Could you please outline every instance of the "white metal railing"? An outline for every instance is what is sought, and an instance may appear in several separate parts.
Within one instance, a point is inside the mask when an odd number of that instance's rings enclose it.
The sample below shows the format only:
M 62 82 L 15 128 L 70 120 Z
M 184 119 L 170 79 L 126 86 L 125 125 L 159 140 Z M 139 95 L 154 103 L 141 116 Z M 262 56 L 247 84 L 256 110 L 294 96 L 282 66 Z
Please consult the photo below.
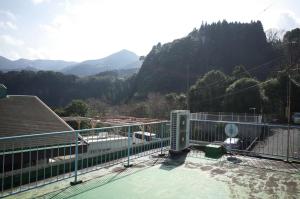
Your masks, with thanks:
M 262 121 L 262 116 L 260 115 L 251 114 L 243 113 L 245 114 L 233 113 L 226 113 L 220 112 L 216 113 L 202 112 L 198 112 L 196 113 L 191 113 L 191 119 L 203 120 L 222 121 L 229 121 L 244 122 L 261 123 Z
M 300 126 L 278 125 L 263 123 L 242 122 L 232 121 L 221 121 L 191 119 L 191 127 L 190 140 L 192 143 L 203 144 L 218 142 L 216 143 L 224 143 L 227 138 L 225 132 L 225 128 L 226 124 L 230 123 L 236 125 L 238 129 L 238 135 L 235 137 L 238 138 L 238 143 L 235 143 L 234 145 L 233 151 L 244 154 L 260 156 L 280 159 L 287 160 L 300 160 Z

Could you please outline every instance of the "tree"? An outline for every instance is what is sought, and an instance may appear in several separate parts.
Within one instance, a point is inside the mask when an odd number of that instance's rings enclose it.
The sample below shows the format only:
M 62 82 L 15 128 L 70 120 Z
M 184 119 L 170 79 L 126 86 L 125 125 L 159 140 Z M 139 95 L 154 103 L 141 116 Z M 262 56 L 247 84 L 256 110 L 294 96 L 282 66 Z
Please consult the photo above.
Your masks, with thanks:
M 285 46 L 285 50 L 288 61 L 289 59 L 288 63 L 291 64 L 299 63 L 300 61 L 300 28 L 297 28 L 287 32 L 286 33 L 284 36 L 283 41 Z
M 271 68 L 276 66 L 275 60 L 271 63 L 266 63 L 279 56 L 274 51 L 271 45 L 267 42 L 265 33 L 261 21 L 246 23 L 229 23 L 224 21 L 210 24 L 202 24 L 199 29 L 195 29 L 185 37 L 177 39 L 172 42 L 158 45 L 153 47 L 149 54 L 147 55 L 137 76 L 136 82 L 137 92 L 141 95 L 147 96 L 148 92 L 158 92 L 166 94 L 172 92 L 185 92 L 188 81 L 191 85 L 195 83 L 199 77 L 211 70 L 220 70 L 226 74 L 230 74 L 236 65 L 243 64 L 247 70 L 264 63 L 264 67 L 252 72 L 253 76 L 260 79 L 266 79 Z
M 186 95 L 182 94 L 172 93 L 168 93 L 170 94 L 165 95 L 166 105 L 166 117 L 170 117 L 169 116 L 170 111 L 175 110 L 186 109 L 187 107 L 187 100 Z
M 83 116 L 83 117 L 87 115 L 88 110 L 88 106 L 87 105 L 84 101 L 80 100 L 72 100 L 72 101 L 65 109 L 65 114 L 68 116 Z
M 225 110 L 232 112 L 248 112 L 250 107 L 254 107 L 258 111 L 260 111 L 262 107 L 263 100 L 265 100 L 265 98 L 257 80 L 250 78 L 243 78 L 236 81 L 229 86 L 226 90 L 226 92 L 224 100 L 224 106 Z
M 86 102 L 89 108 L 88 112 L 88 116 L 90 117 L 101 116 L 105 116 L 107 114 L 109 105 L 98 99 L 93 98 L 89 98 L 91 99 L 86 100 Z
M 225 94 L 225 91 L 228 84 L 228 78 L 223 72 L 214 70 L 207 73 L 201 78 L 196 82 L 196 84 L 191 87 L 189 93 L 189 101 L 190 107 L 192 111 L 220 111 L 222 108 L 223 95 Z
M 234 81 L 242 78 L 250 78 L 251 76 L 250 74 L 243 65 L 238 65 L 236 66 L 235 66 L 232 73 L 232 78 L 233 76 Z
M 283 93 L 281 89 L 282 89 L 279 81 L 277 78 L 273 78 L 266 81 L 262 84 L 262 87 L 267 98 L 264 105 L 264 111 L 265 113 L 274 114 L 284 115 L 285 107 L 285 97 L 286 99 L 285 93 Z
M 283 35 L 284 35 L 284 30 L 280 29 L 271 28 L 266 31 L 266 35 L 267 41 L 271 44 L 274 49 L 276 49 L 281 48 Z
M 61 117 L 65 117 L 66 115 L 65 110 L 62 108 L 58 108 L 54 109 L 54 112 Z
M 166 102 L 165 98 L 161 95 L 157 93 L 150 93 L 149 95 L 148 93 L 148 98 L 146 102 L 147 109 L 148 115 L 149 117 L 154 118 L 165 118 L 167 110 L 166 103 Z

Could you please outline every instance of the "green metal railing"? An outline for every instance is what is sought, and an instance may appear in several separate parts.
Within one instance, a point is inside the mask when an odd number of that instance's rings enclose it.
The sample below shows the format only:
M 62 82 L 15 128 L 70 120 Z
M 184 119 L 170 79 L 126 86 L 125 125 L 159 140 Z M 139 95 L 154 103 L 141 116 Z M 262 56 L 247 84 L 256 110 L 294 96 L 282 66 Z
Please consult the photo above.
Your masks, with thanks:
M 10 195 L 69 178 L 75 178 L 71 184 L 81 183 L 79 175 L 109 166 L 122 163 L 126 166 L 130 166 L 133 159 L 148 155 L 154 153 L 162 153 L 169 145 L 169 121 L 162 122 L 157 122 L 98 128 L 59 132 L 32 134 L 20 136 L 4 137 L 0 138 L 0 197 L 4 197 Z

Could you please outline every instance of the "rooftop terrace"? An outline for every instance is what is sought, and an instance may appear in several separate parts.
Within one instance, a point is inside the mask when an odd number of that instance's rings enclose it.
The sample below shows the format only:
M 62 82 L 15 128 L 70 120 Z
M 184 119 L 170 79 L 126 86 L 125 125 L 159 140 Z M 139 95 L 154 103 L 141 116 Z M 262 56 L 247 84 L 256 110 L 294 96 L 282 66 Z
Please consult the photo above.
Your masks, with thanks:
M 190 129 L 185 135 L 189 139 L 188 145 L 193 149 L 188 154 L 175 158 L 170 158 L 167 153 L 173 146 L 171 130 L 175 129 L 171 121 L 165 121 L 78 130 L 5 137 L 0 138 L 5 144 L 0 152 L 0 197 L 23 198 L 153 198 L 300 198 L 300 126 L 289 126 L 255 122 L 223 121 L 203 120 L 198 118 L 190 119 Z M 224 132 L 228 123 L 238 128 L 237 143 L 228 149 L 225 141 L 228 137 Z M 52 136 L 65 137 L 64 143 L 59 145 L 44 142 L 40 145 L 27 146 L 22 143 L 35 143 L 40 140 L 46 140 Z M 216 156 L 209 156 L 219 159 L 210 159 L 205 156 L 203 149 L 207 152 L 211 144 L 221 152 Z M 228 153 L 234 153 L 237 159 L 228 159 Z M 75 186 L 70 185 L 80 181 L 84 182 Z M 9 145 L 9 143 L 21 143 L 20 145 Z M 136 136 L 137 132 L 141 132 L 143 136 Z M 164 157 L 157 155 L 164 153 Z M 123 165 L 132 166 L 128 168 Z
M 280 161 L 261 159 L 243 156 L 236 156 L 236 160 L 232 162 L 227 160 L 227 154 L 218 160 L 205 158 L 204 153 L 197 150 L 193 150 L 185 156 L 181 156 L 171 160 L 168 156 L 160 157 L 155 154 L 132 160 L 133 166 L 129 168 L 124 168 L 123 163 L 118 164 L 90 172 L 79 177 L 85 182 L 71 187 L 69 183 L 72 179 L 61 181 L 15 195 L 9 198 L 50 198 L 125 198 L 208 198 L 300 198 L 300 165 L 287 163 Z

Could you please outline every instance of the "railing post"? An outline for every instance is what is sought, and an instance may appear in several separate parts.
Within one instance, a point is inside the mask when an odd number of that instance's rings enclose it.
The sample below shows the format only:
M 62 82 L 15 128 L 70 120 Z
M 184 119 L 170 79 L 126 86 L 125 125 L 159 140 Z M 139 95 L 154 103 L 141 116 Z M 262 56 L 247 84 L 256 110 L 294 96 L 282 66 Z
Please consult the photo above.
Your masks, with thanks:
M 132 166 L 130 163 L 130 147 L 131 149 L 130 138 L 131 140 L 130 135 L 131 128 L 129 125 L 128 130 L 128 139 L 127 154 L 127 164 L 124 165 L 124 167 L 127 167 L 125 168 L 130 167 Z
M 161 151 L 159 155 L 160 156 L 164 156 L 163 151 L 163 135 L 165 131 L 164 132 L 165 128 L 164 129 L 165 125 L 164 123 L 161 123 L 161 142 L 160 143 L 161 147 L 160 145 Z
M 78 178 L 78 133 L 79 135 L 78 131 L 75 131 L 75 161 L 74 176 L 75 174 L 74 178 L 74 182 L 69 183 L 72 185 L 75 185 L 83 182 L 80 180 L 79 182 L 77 178 Z M 71 149 L 70 154 L 72 151 Z
M 290 141 L 290 124 L 288 124 L 288 128 L 287 135 L 288 133 L 287 138 L 287 152 L 286 157 L 287 155 L 286 160 L 288 163 L 289 161 L 289 155 Z

